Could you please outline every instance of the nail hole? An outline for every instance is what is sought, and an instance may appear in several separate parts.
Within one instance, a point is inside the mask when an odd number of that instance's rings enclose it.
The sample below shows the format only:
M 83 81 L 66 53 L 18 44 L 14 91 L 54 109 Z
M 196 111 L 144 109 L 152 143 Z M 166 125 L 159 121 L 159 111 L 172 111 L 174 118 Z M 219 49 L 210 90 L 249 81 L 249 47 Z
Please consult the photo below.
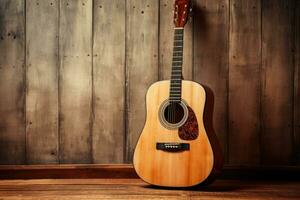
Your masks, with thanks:
M 100 5 L 99 8 L 102 8 L 102 5 Z
M 16 35 L 15 36 L 14 34 L 13 39 L 16 39 Z
M 135 6 L 132 7 L 135 8 Z
M 50 3 L 51 7 L 53 4 L 54 3 Z
M 83 7 L 85 4 L 86 3 L 82 3 Z
M 148 4 L 147 7 L 150 7 Z
M 144 11 L 141 11 L 141 14 L 144 14 Z

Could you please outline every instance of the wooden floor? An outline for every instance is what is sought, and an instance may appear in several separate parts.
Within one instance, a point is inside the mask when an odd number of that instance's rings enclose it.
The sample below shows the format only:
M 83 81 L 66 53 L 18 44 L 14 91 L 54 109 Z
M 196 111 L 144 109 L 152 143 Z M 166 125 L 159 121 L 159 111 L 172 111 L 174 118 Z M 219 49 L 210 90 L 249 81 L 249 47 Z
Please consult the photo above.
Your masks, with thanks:
M 39 179 L 37 180 L 0 180 L 0 200 L 7 199 L 14 199 L 25 200 L 40 199 L 79 200 L 95 199 L 99 200 L 104 199 L 166 199 L 170 200 L 175 199 L 262 199 L 300 199 L 300 182 L 292 181 L 264 181 L 218 180 L 208 187 L 189 190 L 177 190 L 154 188 L 137 179 Z

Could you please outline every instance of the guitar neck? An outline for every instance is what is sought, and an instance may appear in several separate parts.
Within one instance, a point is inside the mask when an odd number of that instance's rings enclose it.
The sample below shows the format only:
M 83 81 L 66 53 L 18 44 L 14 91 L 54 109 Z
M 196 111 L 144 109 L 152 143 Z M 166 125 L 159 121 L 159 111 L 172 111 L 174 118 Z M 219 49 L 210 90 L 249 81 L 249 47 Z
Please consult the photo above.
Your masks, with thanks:
M 171 102 L 180 102 L 181 100 L 181 90 L 182 72 L 183 52 L 183 47 L 184 29 L 182 28 L 175 28 L 174 31 L 174 40 L 173 51 L 172 68 L 170 86 L 170 93 L 169 97 Z

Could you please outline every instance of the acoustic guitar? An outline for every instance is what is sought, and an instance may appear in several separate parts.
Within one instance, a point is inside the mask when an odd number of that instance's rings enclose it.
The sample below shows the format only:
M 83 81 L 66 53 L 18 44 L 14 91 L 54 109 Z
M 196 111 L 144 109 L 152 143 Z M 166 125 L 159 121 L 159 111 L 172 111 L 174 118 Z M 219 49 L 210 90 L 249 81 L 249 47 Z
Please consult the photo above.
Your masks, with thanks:
M 190 0 L 175 0 L 174 11 L 174 41 L 171 80 L 160 81 L 153 84 L 149 87 L 146 96 L 146 106 L 147 112 L 145 124 L 136 146 L 133 160 L 134 168 L 141 179 L 150 184 L 159 186 L 176 187 L 186 187 L 193 186 L 210 181 L 220 170 L 222 166 L 222 160 L 220 150 L 212 129 L 204 127 L 204 120 L 206 97 L 206 93 L 204 87 L 198 83 L 192 81 L 182 80 L 183 47 L 184 27 L 187 21 L 190 9 Z

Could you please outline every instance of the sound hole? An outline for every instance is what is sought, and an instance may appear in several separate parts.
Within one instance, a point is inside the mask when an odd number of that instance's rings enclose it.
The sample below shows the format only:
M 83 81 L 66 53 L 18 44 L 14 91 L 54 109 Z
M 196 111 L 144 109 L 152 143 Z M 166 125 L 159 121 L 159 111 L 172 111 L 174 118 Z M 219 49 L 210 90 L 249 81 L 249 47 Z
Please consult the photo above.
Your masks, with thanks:
M 167 122 L 171 124 L 176 124 L 180 122 L 183 119 L 184 115 L 184 110 L 181 104 L 179 103 L 174 102 L 170 102 L 168 106 L 165 108 L 164 113 L 164 117 Z

